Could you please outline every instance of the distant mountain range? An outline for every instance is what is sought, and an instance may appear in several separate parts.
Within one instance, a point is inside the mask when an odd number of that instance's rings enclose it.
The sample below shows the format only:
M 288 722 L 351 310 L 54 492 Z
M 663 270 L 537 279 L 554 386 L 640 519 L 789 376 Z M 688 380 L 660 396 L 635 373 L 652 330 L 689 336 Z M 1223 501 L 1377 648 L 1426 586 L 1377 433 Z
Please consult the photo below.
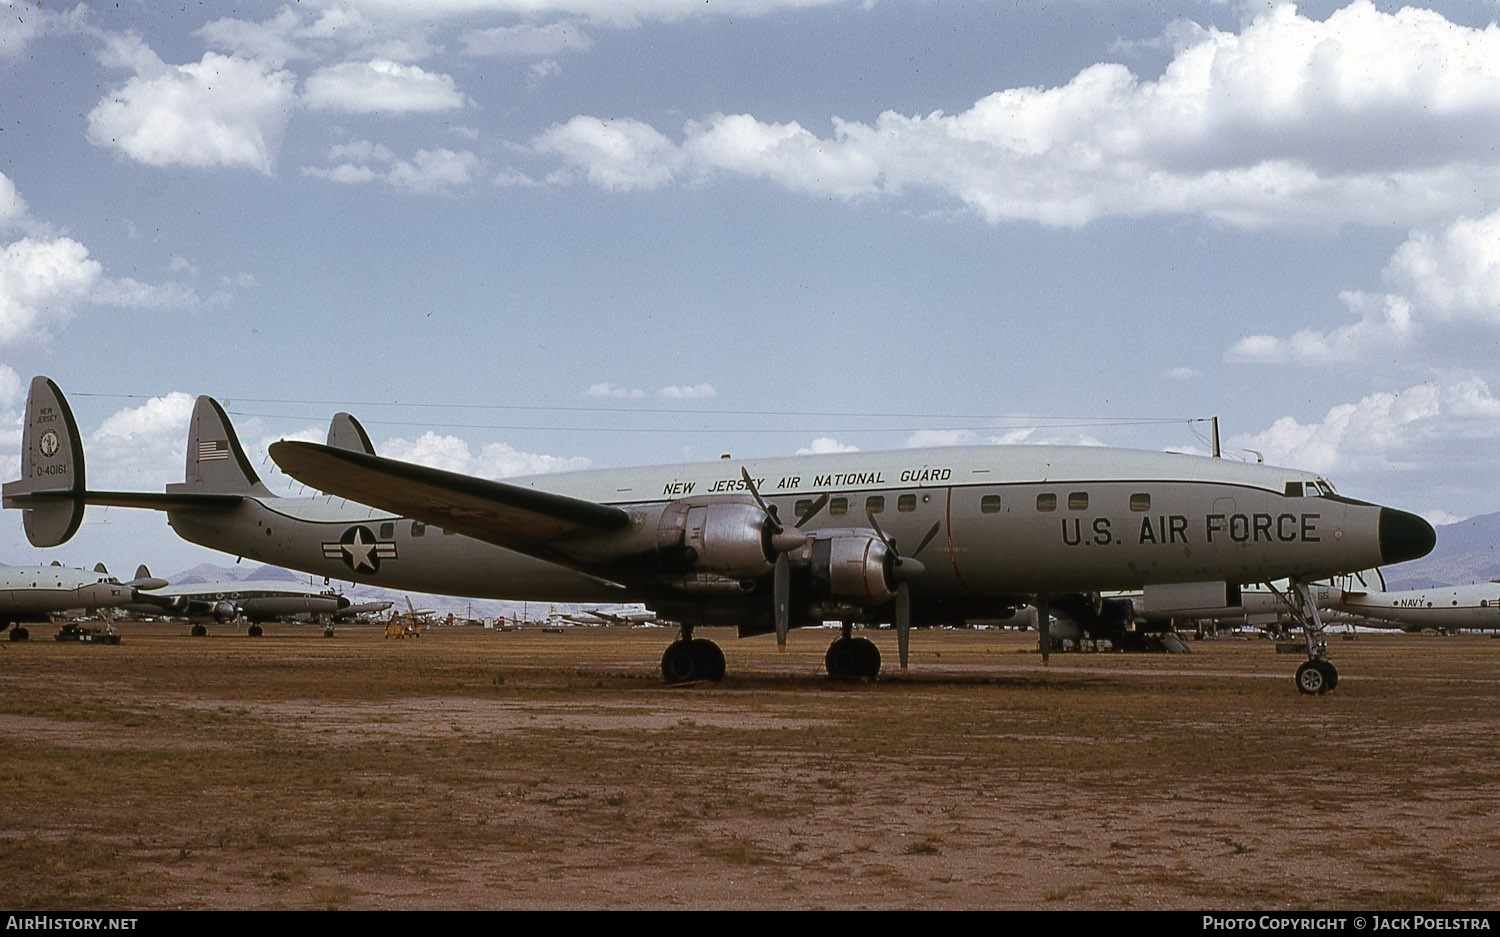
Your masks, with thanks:
M 1437 544 L 1428 557 L 1384 569 L 1388 589 L 1411 589 L 1479 583 L 1500 579 L 1500 512 L 1473 517 L 1453 524 L 1437 526 Z

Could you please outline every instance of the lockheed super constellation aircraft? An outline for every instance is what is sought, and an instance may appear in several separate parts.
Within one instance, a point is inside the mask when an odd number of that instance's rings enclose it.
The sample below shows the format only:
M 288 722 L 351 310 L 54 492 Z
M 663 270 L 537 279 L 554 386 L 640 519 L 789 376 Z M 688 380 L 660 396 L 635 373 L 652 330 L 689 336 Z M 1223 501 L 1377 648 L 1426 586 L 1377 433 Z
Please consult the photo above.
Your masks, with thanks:
M 21 479 L 4 485 L 4 506 L 22 509 L 30 542 L 55 546 L 76 532 L 86 503 L 163 510 L 176 533 L 193 543 L 316 574 L 432 593 L 553 602 L 640 602 L 682 630 L 663 655 L 666 681 L 721 680 L 726 660 L 717 644 L 691 635 L 697 625 L 736 625 L 741 636 L 774 632 L 783 643 L 788 628 L 837 619 L 846 625 L 824 659 L 832 676 L 875 676 L 880 664 L 874 643 L 849 633 L 853 622 L 894 622 L 904 670 L 910 626 L 993 618 L 1032 601 L 1046 608 L 1050 597 L 1124 590 L 1199 595 L 1199 605 L 1230 605 L 1231 584 L 1289 578 L 1301 601 L 1309 658 L 1297 671 L 1302 693 L 1327 692 L 1338 681 L 1305 582 L 1424 556 L 1436 542 L 1432 526 L 1414 514 L 1340 496 L 1314 473 L 1186 455 L 1093 447 L 987 446 L 828 454 L 565 473 L 492 481 L 378 457 L 366 441 L 335 440 L 332 446 L 283 441 L 272 445 L 271 456 L 286 473 L 329 496 L 278 498 L 262 484 L 216 400 L 200 396 L 189 429 L 185 480 L 159 493 L 103 492 L 87 488 L 82 447 L 71 412 L 54 382 L 39 376 L 31 384 L 24 427 Z
M 44 620 L 49 613 L 80 609 L 92 612 L 102 608 L 121 607 L 133 601 L 139 590 L 166 585 L 165 581 L 143 576 L 123 584 L 100 564 L 92 571 L 64 567 L 56 565 L 0 568 L 0 633 L 12 628 L 10 638 L 14 641 L 27 640 L 30 631 L 21 622 Z
M 332 636 L 334 620 L 390 609 L 392 602 L 382 601 L 353 604 L 349 598 L 331 589 L 282 579 L 247 579 L 218 582 L 181 583 L 139 590 L 135 600 L 126 606 L 129 611 L 157 614 L 165 613 L 183 615 L 195 620 L 190 632 L 195 636 L 205 636 L 208 630 L 202 622 L 209 619 L 221 623 L 239 621 L 248 623 L 247 633 L 253 637 L 262 635 L 261 621 L 307 618 L 325 621 L 325 635 Z M 149 577 L 149 571 L 142 565 L 137 572 L 137 577 Z

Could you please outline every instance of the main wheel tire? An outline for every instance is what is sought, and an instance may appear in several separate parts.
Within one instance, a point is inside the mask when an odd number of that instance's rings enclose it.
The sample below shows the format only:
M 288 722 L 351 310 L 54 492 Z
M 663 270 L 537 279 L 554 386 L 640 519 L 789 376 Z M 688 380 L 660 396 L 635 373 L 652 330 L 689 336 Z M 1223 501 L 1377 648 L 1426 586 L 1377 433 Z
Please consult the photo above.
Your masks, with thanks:
M 726 672 L 726 662 L 722 650 L 715 642 L 701 638 L 694 638 L 689 643 L 688 653 L 693 657 L 695 668 L 695 679 L 717 682 L 723 680 Z
M 872 680 L 878 677 L 881 666 L 881 656 L 877 646 L 871 640 L 864 638 L 856 638 L 851 640 L 855 646 L 858 659 L 858 675 Z
M 1328 670 L 1323 667 L 1324 661 L 1308 660 L 1299 666 L 1295 675 L 1295 681 L 1299 692 L 1305 695 L 1322 695 L 1330 691 Z
M 25 641 L 29 639 L 29 629 L 23 626 L 14 626 L 10 632 L 9 640 L 16 642 Z
M 698 663 L 691 648 L 692 641 L 678 640 L 669 645 L 663 655 L 661 666 L 664 682 L 670 685 L 689 682 L 695 679 Z
M 190 635 L 194 637 L 206 637 L 206 627 L 202 624 L 193 624 L 190 629 Z
M 1320 670 L 1323 674 L 1326 688 L 1324 692 L 1331 692 L 1336 689 L 1339 680 L 1338 671 L 1331 661 L 1325 659 L 1313 662 Z
M 258 624 L 253 624 L 249 626 L 247 633 L 249 637 L 258 637 L 262 636 L 263 632 L 262 626 Z
M 847 679 L 876 678 L 880 668 L 880 655 L 878 649 L 873 642 L 865 638 L 845 638 L 841 637 L 830 645 L 825 655 L 825 670 L 830 678 L 839 679 Z

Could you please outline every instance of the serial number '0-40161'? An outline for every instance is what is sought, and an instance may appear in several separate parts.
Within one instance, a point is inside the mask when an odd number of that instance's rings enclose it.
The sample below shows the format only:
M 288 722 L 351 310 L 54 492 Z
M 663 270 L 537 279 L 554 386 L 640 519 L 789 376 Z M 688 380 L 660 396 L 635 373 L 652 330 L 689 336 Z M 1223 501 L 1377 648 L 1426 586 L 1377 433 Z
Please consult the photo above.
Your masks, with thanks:
M 1175 514 L 1141 517 L 1137 526 L 1133 519 L 1118 524 L 1110 517 L 1062 519 L 1061 524 L 1062 542 L 1068 546 L 1121 544 L 1125 543 L 1162 545 L 1202 543 L 1313 543 L 1322 541 L 1318 525 L 1321 515 L 1317 513 L 1241 513 L 1219 514 L 1205 514 L 1201 519 Z

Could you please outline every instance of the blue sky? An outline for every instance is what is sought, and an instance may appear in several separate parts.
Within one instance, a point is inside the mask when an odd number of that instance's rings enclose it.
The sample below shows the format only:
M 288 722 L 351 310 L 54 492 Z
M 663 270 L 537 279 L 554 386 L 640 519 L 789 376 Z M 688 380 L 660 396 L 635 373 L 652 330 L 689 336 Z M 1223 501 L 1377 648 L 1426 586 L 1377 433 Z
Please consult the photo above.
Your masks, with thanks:
M 154 490 L 181 477 L 187 418 L 195 394 L 222 399 L 257 459 L 276 437 L 320 438 L 335 409 L 357 413 L 384 454 L 494 477 L 563 468 L 955 442 L 1075 442 L 1206 451 L 1204 417 L 1219 416 L 1227 453 L 1325 472 L 1344 492 L 1449 521 L 1500 509 L 1491 476 L 1500 448 L 1500 40 L 1494 0 L 1407 7 L 1384 3 L 852 2 L 836 0 L 467 0 L 79 6 L 0 2 L 0 464 L 16 466 L 25 383 L 47 373 L 68 392 L 86 439 L 91 486 Z M 16 512 L 0 515 L 0 559 L 172 569 L 220 556 L 179 543 L 156 514 L 92 510 L 73 544 L 43 554 L 27 545 Z

